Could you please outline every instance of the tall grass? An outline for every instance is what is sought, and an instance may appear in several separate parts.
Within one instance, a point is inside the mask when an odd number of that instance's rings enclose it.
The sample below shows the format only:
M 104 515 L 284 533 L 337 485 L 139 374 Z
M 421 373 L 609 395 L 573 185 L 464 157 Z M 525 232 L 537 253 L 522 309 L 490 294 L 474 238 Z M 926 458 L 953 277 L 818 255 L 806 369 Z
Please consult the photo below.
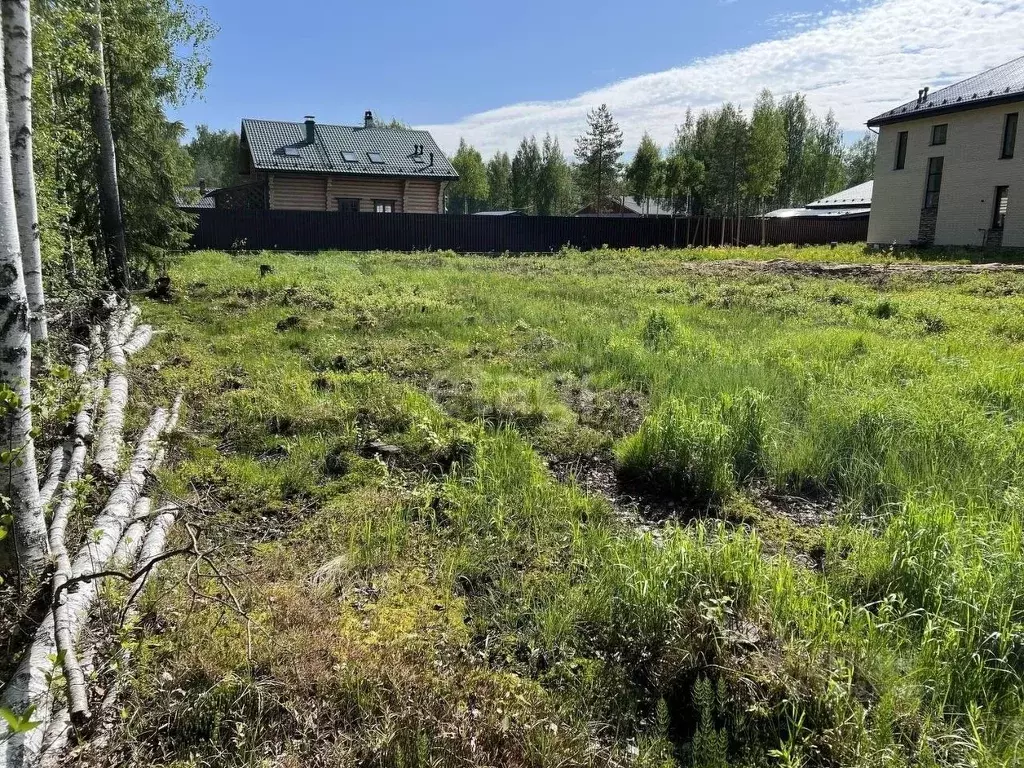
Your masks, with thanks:
M 430 255 L 190 256 L 174 271 L 180 302 L 147 309 L 169 332 L 151 353 L 166 365 L 143 384 L 147 391 L 188 387 L 196 434 L 167 482 L 181 495 L 195 493 L 214 508 L 241 569 L 275 600 L 254 613 L 268 640 L 242 652 L 247 626 L 201 633 L 182 620 L 188 595 L 172 610 L 173 640 L 152 658 L 198 664 L 215 690 L 277 685 L 285 712 L 311 711 L 356 746 L 336 760 L 353 764 L 424 765 L 455 754 L 466 765 L 711 765 L 869 766 L 1007 766 L 1019 763 L 1024 735 L 1024 534 L 1020 517 L 1024 404 L 1019 391 L 1024 279 L 994 275 L 931 282 L 895 276 L 877 284 L 762 274 L 704 274 L 681 263 L 693 252 L 604 252 L 499 260 Z M 624 524 L 606 500 L 554 479 L 545 459 L 579 457 L 611 463 L 633 493 L 658 493 L 690 511 L 715 512 L 758 488 L 835 503 L 843 513 L 815 533 L 824 551 L 818 571 L 791 560 L 765 519 L 741 526 L 705 518 L 639 533 Z M 600 432 L 593 392 L 619 401 L 631 434 Z M 153 715 L 143 736 L 159 744 L 166 695 L 142 688 L 138 706 Z M 698 254 L 702 257 L 834 258 L 811 248 Z M 259 282 L 258 264 L 273 261 L 275 273 Z M 867 258 L 844 247 L 836 259 Z M 220 627 L 222 610 L 203 617 Z M 345 713 L 332 721 L 319 706 Z

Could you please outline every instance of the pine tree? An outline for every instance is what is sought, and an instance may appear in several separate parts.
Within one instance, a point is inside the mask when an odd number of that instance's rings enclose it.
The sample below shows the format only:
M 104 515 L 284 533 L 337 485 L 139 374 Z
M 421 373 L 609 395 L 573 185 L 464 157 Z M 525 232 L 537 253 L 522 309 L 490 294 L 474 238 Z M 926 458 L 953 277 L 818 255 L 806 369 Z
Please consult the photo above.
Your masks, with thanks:
M 652 197 L 656 197 L 661 184 L 662 169 L 661 164 L 661 150 L 645 131 L 633 159 L 626 170 L 627 189 L 641 207 L 649 213 L 649 202 Z
M 604 197 L 612 193 L 617 182 L 620 171 L 621 148 L 623 141 L 622 131 L 615 122 L 607 106 L 604 103 L 587 115 L 588 132 L 576 139 L 575 155 L 580 162 L 579 171 L 579 180 L 584 203 L 593 203 L 600 211 Z

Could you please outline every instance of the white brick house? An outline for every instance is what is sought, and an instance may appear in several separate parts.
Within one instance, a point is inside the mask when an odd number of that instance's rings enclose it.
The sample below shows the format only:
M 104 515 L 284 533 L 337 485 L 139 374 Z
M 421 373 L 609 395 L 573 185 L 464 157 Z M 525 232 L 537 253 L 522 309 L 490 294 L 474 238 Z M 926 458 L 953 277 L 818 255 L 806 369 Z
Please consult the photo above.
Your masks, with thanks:
M 1024 139 L 1018 136 L 1024 122 L 1024 57 L 932 93 L 923 88 L 917 99 L 873 118 L 867 125 L 880 129 L 868 237 L 869 243 L 1024 247 Z

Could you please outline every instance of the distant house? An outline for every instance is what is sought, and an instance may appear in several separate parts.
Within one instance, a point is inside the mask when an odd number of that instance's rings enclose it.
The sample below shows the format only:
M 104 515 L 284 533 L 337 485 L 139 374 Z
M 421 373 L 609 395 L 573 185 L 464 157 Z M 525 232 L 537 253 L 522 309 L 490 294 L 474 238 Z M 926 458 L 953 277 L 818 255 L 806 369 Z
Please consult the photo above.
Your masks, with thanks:
M 1024 147 L 1017 146 L 1024 101 L 1024 57 L 934 92 L 923 87 L 917 98 L 870 119 L 867 126 L 879 129 L 879 135 L 868 240 L 873 243 L 997 246 L 1024 247 Z
M 625 217 L 648 216 L 673 216 L 672 201 L 667 198 L 651 198 L 641 203 L 631 196 L 604 196 L 599 206 L 595 201 L 578 210 L 574 215 L 578 216 Z
M 427 131 L 389 127 L 378 124 L 368 110 L 361 126 L 318 124 L 311 115 L 298 123 L 246 118 L 241 122 L 239 171 L 245 182 L 209 193 L 215 198 L 217 208 L 257 208 L 326 211 L 392 213 L 409 212 L 438 214 L 444 212 L 444 187 L 459 176 Z
M 801 208 L 790 208 L 774 210 L 765 215 L 769 218 L 791 218 L 806 219 L 837 218 L 848 219 L 867 218 L 871 211 L 873 181 L 868 181 L 813 202 Z

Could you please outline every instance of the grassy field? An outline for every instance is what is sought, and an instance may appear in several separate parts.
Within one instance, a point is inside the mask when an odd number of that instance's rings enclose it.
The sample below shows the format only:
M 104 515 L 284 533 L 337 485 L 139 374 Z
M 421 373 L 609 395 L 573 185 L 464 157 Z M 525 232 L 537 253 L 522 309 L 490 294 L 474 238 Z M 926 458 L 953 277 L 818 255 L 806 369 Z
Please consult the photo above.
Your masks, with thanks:
M 675 252 L 602 252 L 502 259 L 433 254 L 188 255 L 173 270 L 175 300 L 145 305 L 147 319 L 166 331 L 136 366 L 136 385 L 155 399 L 184 387 L 189 411 L 164 482 L 212 547 L 222 576 L 169 563 L 135 634 L 136 667 L 108 762 L 133 765 L 602 766 L 1007 766 L 1020 764 L 1024 729 L 1024 557 L 1021 522 L 1024 493 L 1024 273 L 877 272 L 844 278 L 764 269 L 706 269 Z M 859 248 L 744 250 L 742 258 L 866 261 Z

